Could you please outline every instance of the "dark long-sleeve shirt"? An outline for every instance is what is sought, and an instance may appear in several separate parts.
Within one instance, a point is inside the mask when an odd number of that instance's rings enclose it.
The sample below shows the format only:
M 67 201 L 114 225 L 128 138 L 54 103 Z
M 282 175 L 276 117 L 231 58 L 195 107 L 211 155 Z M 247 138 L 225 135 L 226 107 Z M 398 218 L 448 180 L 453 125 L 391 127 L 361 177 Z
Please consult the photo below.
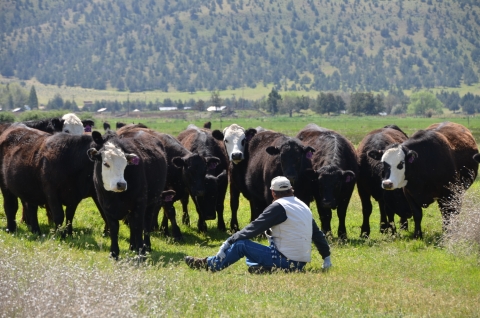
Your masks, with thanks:
M 238 240 L 253 238 L 263 233 L 272 227 L 287 220 L 287 215 L 284 207 L 278 203 L 274 202 L 262 212 L 258 218 L 253 221 L 244 228 L 231 236 L 227 241 L 231 244 Z M 330 256 L 330 249 L 327 241 L 322 231 L 321 232 L 312 216 L 312 240 L 323 259 Z

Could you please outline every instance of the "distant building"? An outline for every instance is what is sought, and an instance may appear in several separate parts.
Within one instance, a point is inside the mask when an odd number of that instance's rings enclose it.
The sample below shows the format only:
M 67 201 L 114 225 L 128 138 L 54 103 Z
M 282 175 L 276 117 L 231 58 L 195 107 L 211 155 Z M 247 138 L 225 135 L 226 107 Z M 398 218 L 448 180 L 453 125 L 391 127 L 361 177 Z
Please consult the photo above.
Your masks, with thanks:
M 212 112 L 218 112 L 222 111 L 228 107 L 225 106 L 211 106 L 207 108 L 207 111 Z
M 162 111 L 168 111 L 177 110 L 177 107 L 159 107 L 159 110 Z

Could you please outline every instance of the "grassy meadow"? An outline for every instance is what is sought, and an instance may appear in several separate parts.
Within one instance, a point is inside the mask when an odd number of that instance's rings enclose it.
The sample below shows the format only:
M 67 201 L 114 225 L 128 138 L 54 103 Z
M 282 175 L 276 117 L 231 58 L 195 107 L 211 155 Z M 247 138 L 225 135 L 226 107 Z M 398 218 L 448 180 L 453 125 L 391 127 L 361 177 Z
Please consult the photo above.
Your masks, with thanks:
M 119 262 L 108 259 L 110 239 L 102 236 L 103 222 L 92 200 L 84 200 L 78 208 L 73 223 L 74 235 L 62 241 L 50 229 L 43 209 L 38 212 L 43 236 L 32 235 L 24 224 L 19 223 L 18 232 L 12 235 L 5 231 L 6 221 L 4 211 L 0 207 L 0 317 L 57 317 L 94 315 L 101 317 L 171 316 L 220 317 L 255 316 L 334 317 L 480 317 L 480 261 L 478 249 L 467 252 L 462 248 L 446 247 L 442 244 L 442 227 L 441 216 L 436 203 L 424 210 L 422 225 L 425 237 L 421 240 L 413 240 L 413 219 L 408 231 L 401 231 L 395 236 L 379 234 L 379 211 L 376 202 L 370 221 L 372 229 L 370 239 L 359 238 L 362 220 L 361 205 L 358 195 L 355 190 L 347 214 L 348 241 L 343 242 L 336 238 L 337 219 L 334 212 L 333 223 L 334 237 L 330 239 L 333 268 L 327 272 L 321 271 L 322 259 L 313 247 L 312 262 L 308 264 L 306 273 L 259 275 L 249 274 L 243 260 L 219 273 L 191 270 L 183 262 L 184 255 L 202 256 L 215 255 L 219 246 L 230 235 L 216 230 L 216 221 L 207 221 L 210 230 L 205 235 L 196 231 L 197 214 L 192 203 L 188 205 L 192 227 L 181 224 L 181 205 L 176 203 L 178 223 L 186 241 L 179 243 L 155 233 L 152 239 L 152 252 L 144 263 L 138 263 L 133 254 L 128 251 L 129 232 L 126 225 L 121 225 L 119 242 L 121 253 Z M 449 120 L 468 126 L 480 141 L 480 120 L 476 118 L 411 118 L 335 116 L 267 117 L 251 113 L 239 114 L 239 118 L 208 117 L 212 122 L 212 129 L 221 129 L 234 122 L 246 127 L 260 126 L 293 135 L 311 121 L 346 135 L 355 145 L 370 131 L 388 124 L 398 124 L 408 135 L 432 123 Z M 201 126 L 207 118 L 193 116 L 188 119 L 130 118 L 122 121 L 141 122 L 152 128 L 175 136 L 191 122 Z M 239 213 L 240 227 L 247 225 L 250 218 L 249 203 L 242 197 Z M 480 196 L 480 182 L 476 181 L 467 192 L 467 197 L 476 198 Z M 225 219 L 228 227 L 230 220 L 229 198 L 227 193 L 225 204 Z M 102 120 L 116 121 L 107 117 L 96 118 L 98 129 Z M 320 222 L 314 202 L 311 206 L 315 219 Z M 475 209 L 476 204 L 470 204 L 461 213 Z M 267 244 L 267 240 L 259 239 L 261 243 Z

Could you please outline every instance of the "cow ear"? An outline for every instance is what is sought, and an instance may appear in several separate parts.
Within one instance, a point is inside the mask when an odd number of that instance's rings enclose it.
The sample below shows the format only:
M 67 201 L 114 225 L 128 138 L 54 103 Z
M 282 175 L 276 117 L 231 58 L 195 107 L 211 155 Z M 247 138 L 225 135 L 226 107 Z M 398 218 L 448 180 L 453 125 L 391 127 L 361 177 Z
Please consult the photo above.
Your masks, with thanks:
M 62 131 L 64 120 L 62 119 L 57 118 L 53 118 L 51 122 L 53 127 L 54 131 Z
M 271 155 L 277 155 L 281 152 L 280 151 L 277 147 L 271 146 L 270 146 L 266 148 L 266 152 Z
M 173 165 L 178 168 L 181 168 L 185 166 L 186 165 L 184 159 L 180 157 L 174 157 L 172 160 Z
M 405 161 L 411 164 L 412 163 L 418 158 L 418 154 L 414 151 L 413 150 L 409 150 L 406 156 Z
M 91 149 L 87 150 L 87 154 L 90 160 L 93 161 L 100 161 L 102 160 L 101 155 L 101 153 L 94 148 L 89 148 Z
M 346 184 L 347 183 L 354 182 L 356 177 L 354 173 L 352 171 L 348 170 L 344 172 L 343 171 L 343 176 Z
M 473 158 L 476 162 L 480 162 L 480 153 L 476 154 L 473 156 Z
M 92 136 L 93 140 L 97 145 L 102 146 L 104 142 L 104 141 L 101 134 L 97 131 L 93 131 L 95 132 L 92 132 Z
M 224 137 L 224 135 L 221 131 L 217 130 L 214 130 L 212 133 L 212 135 L 216 140 L 223 141 Z
M 127 160 L 128 165 L 138 165 L 140 161 L 140 158 L 135 154 L 126 154 L 125 156 Z
M 371 150 L 367 152 L 367 156 L 375 160 L 380 161 L 383 155 L 384 151 L 382 150 Z
M 220 159 L 216 157 L 206 157 L 207 167 L 208 169 L 212 170 L 216 168 L 219 163 L 220 165 Z
M 315 149 L 309 146 L 307 147 L 306 147 L 304 151 L 306 155 L 307 160 L 308 159 L 311 159 L 313 155 L 313 154 L 315 151 Z
M 249 141 L 257 134 L 257 130 L 253 128 L 250 128 L 245 132 L 246 140 Z

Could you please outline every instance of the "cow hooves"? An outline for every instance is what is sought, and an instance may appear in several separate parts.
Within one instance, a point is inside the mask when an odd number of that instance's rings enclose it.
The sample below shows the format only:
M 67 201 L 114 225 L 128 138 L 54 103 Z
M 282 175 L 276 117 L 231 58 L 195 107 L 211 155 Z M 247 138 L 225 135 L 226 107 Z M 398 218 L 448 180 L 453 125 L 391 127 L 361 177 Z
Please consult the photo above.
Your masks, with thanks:
M 369 230 L 368 232 L 366 231 L 362 231 L 360 237 L 360 238 L 367 239 L 369 238 L 370 234 Z
M 189 216 L 185 216 L 185 214 L 182 218 L 182 224 L 185 225 L 190 226 L 190 221 Z
M 225 225 L 221 226 L 220 224 L 218 227 L 217 225 L 217 228 L 219 231 L 226 232 L 226 228 Z
M 118 261 L 118 257 L 117 253 L 113 252 L 110 252 L 109 258 L 110 256 L 110 258 L 116 260 L 114 261 Z
M 414 238 L 417 239 L 422 239 L 423 237 L 422 232 L 415 232 L 414 234 Z
M 179 243 L 184 242 L 184 239 L 182 235 L 178 236 L 176 236 L 174 237 L 174 241 Z

